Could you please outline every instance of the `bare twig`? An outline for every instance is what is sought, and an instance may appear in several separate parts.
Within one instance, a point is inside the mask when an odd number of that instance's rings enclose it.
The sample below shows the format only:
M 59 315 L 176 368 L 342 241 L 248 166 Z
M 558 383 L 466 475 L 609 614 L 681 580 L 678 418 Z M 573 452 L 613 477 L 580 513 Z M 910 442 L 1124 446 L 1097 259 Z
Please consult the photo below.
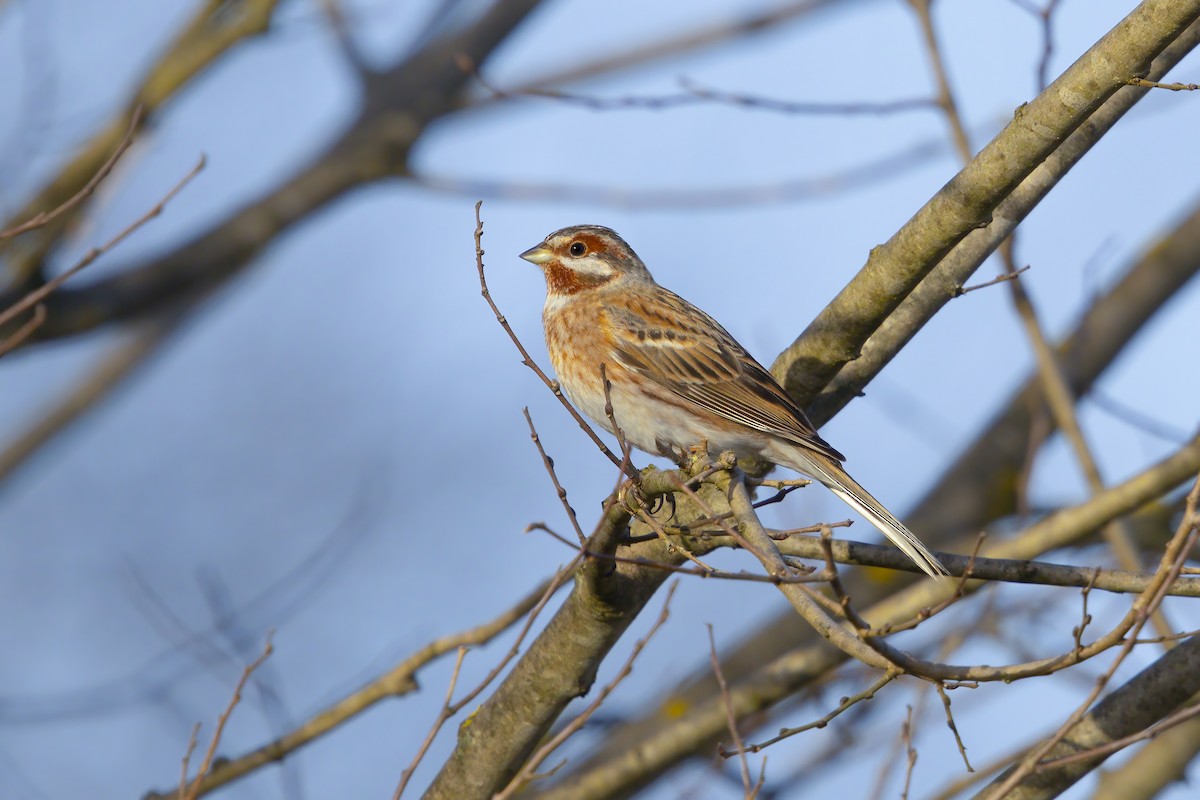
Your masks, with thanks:
M 777 585 L 797 613 L 833 645 L 852 657 L 870 666 L 884 670 L 898 668 L 890 658 L 891 653 L 884 654 L 877 643 L 865 641 L 833 618 L 820 608 L 816 598 L 802 591 L 803 587 L 780 581 Z M 756 550 L 752 551 L 772 577 L 785 577 L 789 570 L 774 541 L 765 531 L 753 510 L 748 491 L 740 477 L 740 470 L 730 476 L 728 492 L 730 507 L 748 539 L 754 542 Z
M 476 225 L 474 234 L 476 253 L 476 263 L 482 295 L 498 321 L 522 356 L 522 363 L 533 371 L 552 392 L 563 406 L 599 449 L 614 465 L 623 470 L 632 478 L 637 477 L 637 470 L 629 464 L 623 464 L 602 441 L 591 426 L 567 400 L 558 382 L 549 378 L 532 358 L 495 303 L 487 286 L 483 260 L 484 250 L 482 246 L 483 224 L 480 211 L 483 201 L 476 201 L 475 212 Z
M 812 729 L 823 729 L 834 719 L 857 704 L 874 698 L 875 694 L 898 677 L 901 673 L 890 670 L 884 672 L 879 678 L 863 691 L 842 698 L 834 709 L 816 720 L 796 727 L 780 729 L 776 736 L 758 743 L 746 745 L 745 752 L 756 753 L 787 738 Z M 723 751 L 722 756 L 731 757 L 731 753 Z
M 637 43 L 623 51 L 602 55 L 591 61 L 537 77 L 515 91 L 520 92 L 572 83 L 633 68 L 757 34 L 768 32 L 790 22 L 834 6 L 841 0 L 794 0 L 788 3 L 760 10 L 745 10 L 734 18 L 672 33 L 666 37 Z M 475 104 L 485 104 L 495 97 L 486 97 Z
M 944 709 L 946 718 L 947 726 L 953 734 L 956 744 L 968 773 L 975 771 L 970 762 L 967 756 L 965 744 L 963 742 L 954 720 L 951 706 L 951 702 L 944 683 L 940 682 L 932 682 L 942 702 Z
M 1190 435 L 1186 430 L 1169 424 L 1127 404 L 1116 399 L 1100 389 L 1092 389 L 1087 395 L 1087 400 L 1091 405 L 1134 428 L 1169 443 L 1176 444 L 1187 439 Z
M 92 194 L 100 184 L 111 172 L 121 157 L 130 147 L 143 115 L 143 108 L 140 104 L 134 107 L 128 127 L 110 156 L 83 186 L 69 198 L 53 209 L 40 212 L 25 222 L 0 232 L 0 243 L 28 231 L 45 226 L 61 215 L 71 210 Z
M 128 104 L 116 112 L 113 119 L 104 125 L 14 217 L 22 222 L 45 208 L 54 208 L 76 193 L 100 170 L 125 136 L 134 108 L 140 109 L 135 129 L 143 128 L 179 90 L 220 60 L 221 56 L 243 41 L 267 31 L 278 0 L 244 0 L 236 4 L 206 0 L 199 3 L 195 13 L 153 64 L 143 71 L 141 83 L 131 91 Z M 38 239 L 11 260 L 9 266 L 18 280 L 30 277 L 58 238 L 60 228 L 70 215 L 62 215 L 38 232 Z
M 1027 265 L 1015 271 L 1006 273 L 988 281 L 970 286 L 960 286 L 955 289 L 953 295 L 955 297 L 959 297 L 972 292 L 999 284 L 1006 281 L 1015 280 L 1023 273 L 1029 270 L 1030 266 Z
M 437 639 L 427 644 L 366 686 L 346 696 L 320 712 L 294 730 L 267 744 L 241 756 L 220 762 L 201 783 L 201 795 L 210 792 L 270 763 L 276 762 L 370 708 L 383 699 L 407 694 L 417 689 L 416 674 L 423 667 L 434 660 L 461 647 L 484 644 L 509 628 L 548 599 L 547 593 L 555 591 L 567 581 L 555 583 L 558 573 L 553 577 L 544 581 L 516 604 L 485 624 Z M 164 800 L 169 794 L 152 792 L 145 796 L 146 800 Z
M 1052 19 L 1060 0 L 1046 0 L 1045 6 L 1039 7 L 1029 0 L 1012 0 L 1012 2 L 1039 20 L 1042 32 L 1042 49 L 1036 73 L 1038 92 L 1043 91 L 1049 83 L 1049 64 L 1053 54 L 1054 45 Z
M 242 693 L 251 676 L 270 656 L 273 652 L 272 637 L 274 632 L 268 632 L 262 653 L 251 663 L 244 668 L 228 704 L 219 717 L 214 731 L 197 774 L 187 786 L 181 786 L 180 800 L 196 800 L 200 793 L 202 780 L 211 768 L 226 724 L 241 699 Z M 194 729 L 188 747 L 189 751 L 194 748 L 196 730 Z
M 1200 517 L 1196 514 L 1200 501 L 1200 476 L 1188 496 L 1187 509 L 1178 529 L 1165 550 L 1156 573 L 1156 580 L 1138 597 L 1126 619 L 1132 618 L 1132 624 L 1123 627 L 1128 634 L 1108 669 L 1097 680 L 1091 692 L 1055 733 L 1034 749 L 1002 780 L 989 787 L 987 793 L 988 798 L 1002 798 L 1037 768 L 1038 764 L 1067 734 L 1083 717 L 1108 684 L 1115 672 L 1136 645 L 1138 635 L 1166 595 L 1164 589 L 1176 578 L 1200 536 Z
M 117 245 L 141 227 L 162 213 L 168 203 L 197 175 L 204 169 L 206 162 L 203 154 L 192 169 L 181 179 L 149 210 L 105 243 L 88 251 L 80 260 L 67 270 L 26 295 L 20 300 L 0 313 L 0 327 L 24 311 L 38 304 L 64 283 Z
M 904 744 L 906 755 L 906 766 L 903 785 L 901 793 L 901 800 L 907 800 L 912 776 L 918 755 L 913 743 L 913 711 L 912 706 L 907 706 L 907 714 L 901 730 L 901 737 Z
M 523 413 L 530 431 L 531 438 L 535 445 L 543 461 L 544 466 L 550 476 L 558 497 L 577 536 L 581 548 L 586 547 L 586 536 L 583 532 L 573 508 L 569 503 L 566 489 L 561 485 L 555 470 L 553 461 L 545 451 L 531 417 L 528 407 L 524 407 Z
M 1187 83 L 1163 83 L 1134 77 L 1127 80 L 1129 85 L 1151 88 L 1156 88 L 1174 91 L 1193 91 L 1200 90 L 1200 85 Z
M 532 87 L 504 89 L 487 80 L 468 57 L 460 56 L 457 60 L 461 69 L 469 74 L 495 99 L 533 98 L 551 100 L 596 111 L 643 110 L 661 110 L 701 104 L 721 104 L 743 109 L 761 110 L 789 115 L 831 115 L 840 116 L 871 115 L 876 116 L 909 111 L 937 108 L 937 102 L 929 98 L 913 98 L 879 102 L 836 102 L 788 101 L 748 94 L 718 90 L 702 86 L 685 77 L 678 79 L 683 92 L 666 95 L 631 95 L 607 98 L 546 88 Z
M 1043 771 L 1082 761 L 1088 761 L 1117 752 L 1135 743 L 1155 738 L 1166 731 L 1200 715 L 1200 704 L 1191 704 L 1171 714 L 1155 724 L 1138 733 L 1117 739 L 1100 746 L 1050 760 L 1039 762 L 1036 770 Z
M 340 51 L 352 68 L 361 76 L 369 76 L 372 72 L 355 42 L 352 35 L 340 0 L 321 0 L 320 5 L 329 25 L 338 41 Z
M 46 320 L 46 309 L 44 304 L 38 303 L 34 308 L 32 315 L 15 331 L 0 343 L 0 359 L 20 345 L 34 333 Z
M 730 698 L 728 686 L 721 668 L 716 648 L 713 627 L 710 623 L 706 625 L 710 646 L 710 660 L 726 713 L 728 729 L 739 760 L 740 772 L 745 792 L 747 798 L 752 798 L 753 787 L 751 779 L 745 744 L 738 729 L 737 717 Z M 726 751 L 721 751 L 724 756 Z
M 177 797 L 184 798 L 187 790 L 189 764 L 191 757 L 196 749 L 198 733 L 202 724 L 197 722 L 192 727 L 187 744 L 185 748 L 185 752 L 181 760 L 181 770 Z
M 453 714 L 452 705 L 453 696 L 461 670 L 462 664 L 468 649 L 464 646 L 459 646 L 455 662 L 442 707 L 434 722 L 410 764 L 403 770 L 398 784 L 393 796 L 393 800 L 397 800 L 403 793 L 412 775 L 428 750 L 432 742 L 443 725 Z
M 781 577 L 745 572 L 733 572 L 717 569 L 705 563 L 691 554 L 684 548 L 671 544 L 669 551 L 697 565 L 691 567 L 634 556 L 623 556 L 612 553 L 601 552 L 588 548 L 580 549 L 577 545 L 544 524 L 536 522 L 527 526 L 526 531 L 541 530 L 586 559 L 610 562 L 616 564 L 629 564 L 651 569 L 709 579 L 778 584 L 820 583 L 827 580 L 827 575 L 801 574 Z M 662 538 L 657 533 L 642 541 Z M 622 539 L 621 544 L 627 543 Z
M 1088 610 L 1088 603 L 1090 592 L 1094 588 L 1096 579 L 1099 577 L 1100 570 L 1098 568 L 1093 574 L 1093 579 L 1089 580 L 1088 584 L 1081 589 L 1081 620 L 1079 625 L 1074 628 L 1072 632 L 1076 650 L 1078 651 L 1083 649 L 1082 638 L 1083 634 L 1086 628 L 1092 621 L 1092 617 Z

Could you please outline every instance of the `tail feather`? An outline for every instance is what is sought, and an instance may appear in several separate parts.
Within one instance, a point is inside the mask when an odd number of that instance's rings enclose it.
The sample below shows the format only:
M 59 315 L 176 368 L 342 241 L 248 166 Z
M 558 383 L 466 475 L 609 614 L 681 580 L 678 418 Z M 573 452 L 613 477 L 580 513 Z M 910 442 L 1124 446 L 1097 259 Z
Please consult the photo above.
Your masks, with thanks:
M 793 457 L 783 461 L 784 465 L 817 479 L 848 505 L 860 513 L 928 575 L 935 578 L 949 575 L 948 570 L 921 542 L 918 538 L 878 501 L 838 465 L 825 463 L 806 454 L 796 453 Z

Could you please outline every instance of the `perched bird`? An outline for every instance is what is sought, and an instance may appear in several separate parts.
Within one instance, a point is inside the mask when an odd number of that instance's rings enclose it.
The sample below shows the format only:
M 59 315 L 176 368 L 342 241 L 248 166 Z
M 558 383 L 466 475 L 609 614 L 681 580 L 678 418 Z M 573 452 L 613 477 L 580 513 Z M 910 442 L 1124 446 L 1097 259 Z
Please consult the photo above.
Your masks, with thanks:
M 548 287 L 543 317 L 547 347 L 561 386 L 574 405 L 612 434 L 600 368 L 604 363 L 614 417 L 628 443 L 647 452 L 675 457 L 705 441 L 712 452 L 732 451 L 740 457 L 755 456 L 818 480 L 873 524 L 929 576 L 947 575 L 946 569 L 912 533 L 843 469 L 844 456 L 822 439 L 804 413 L 773 377 L 717 322 L 700 309 L 656 283 L 643 262 L 620 236 L 604 226 L 584 225 L 558 229 L 520 257 L 541 267 Z

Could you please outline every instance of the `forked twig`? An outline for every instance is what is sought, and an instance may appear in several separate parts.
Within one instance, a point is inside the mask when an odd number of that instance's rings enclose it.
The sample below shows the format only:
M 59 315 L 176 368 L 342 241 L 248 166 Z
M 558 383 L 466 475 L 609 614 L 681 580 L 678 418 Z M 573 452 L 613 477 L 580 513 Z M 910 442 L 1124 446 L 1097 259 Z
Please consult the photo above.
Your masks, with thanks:
M 216 727 L 206 750 L 204 758 L 196 775 L 188 784 L 186 780 L 187 763 L 194 748 L 198 725 L 193 729 L 183 761 L 184 778 L 181 782 L 179 798 L 183 800 L 194 800 L 198 797 L 203 778 L 212 767 L 216 752 L 226 725 L 234 709 L 241 700 L 242 693 L 251 676 L 273 653 L 273 646 L 272 642 L 273 632 L 268 632 L 262 652 L 256 659 L 244 668 L 226 707 L 219 716 Z
M 444 723 L 453 715 L 452 706 L 453 695 L 460 675 L 463 661 L 468 650 L 467 646 L 460 646 L 457 651 L 456 659 L 448 686 L 443 704 L 435 721 L 427 733 L 411 763 L 403 770 L 398 784 L 393 796 L 393 800 L 397 800 L 402 795 L 418 765 L 423 758 Z

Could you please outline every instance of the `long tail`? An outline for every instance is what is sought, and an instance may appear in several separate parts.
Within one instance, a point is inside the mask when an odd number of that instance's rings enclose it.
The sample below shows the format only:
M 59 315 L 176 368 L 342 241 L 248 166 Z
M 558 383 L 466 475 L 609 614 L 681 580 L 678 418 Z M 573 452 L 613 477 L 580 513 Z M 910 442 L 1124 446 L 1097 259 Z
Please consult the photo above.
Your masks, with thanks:
M 801 451 L 793 451 L 784 465 L 817 479 L 847 504 L 861 514 L 928 575 L 935 578 L 948 575 L 948 570 L 921 542 L 915 535 L 878 501 L 837 464 Z

